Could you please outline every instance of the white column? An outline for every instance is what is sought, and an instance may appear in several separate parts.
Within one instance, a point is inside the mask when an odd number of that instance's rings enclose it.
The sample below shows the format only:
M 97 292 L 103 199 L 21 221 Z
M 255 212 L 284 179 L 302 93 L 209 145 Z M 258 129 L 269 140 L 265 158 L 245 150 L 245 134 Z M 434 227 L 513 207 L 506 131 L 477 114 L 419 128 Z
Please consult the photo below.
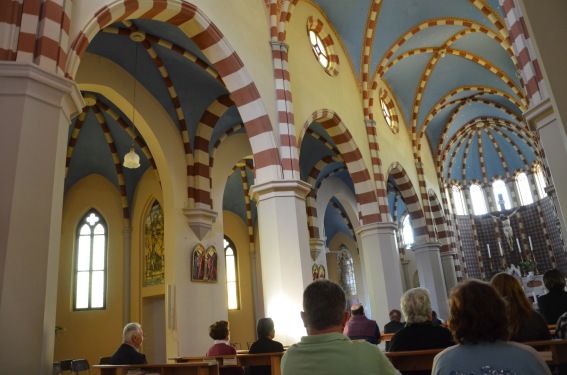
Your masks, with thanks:
M 3 374 L 52 374 L 57 287 L 66 146 L 70 117 L 76 115 L 84 103 L 75 82 L 46 72 L 34 65 L 10 62 L 0 62 L 0 166 L 0 282 L 0 367 Z
M 263 292 L 266 315 L 274 319 L 279 340 L 285 345 L 296 343 L 301 336 L 306 334 L 300 316 L 302 309 L 302 297 L 304 288 L 312 281 L 311 270 L 312 261 L 310 254 L 305 198 L 310 189 L 310 185 L 298 180 L 282 180 L 253 185 L 250 190 L 250 195 L 257 203 L 258 222 L 261 271 L 263 284 Z
M 370 300 L 370 307 L 372 314 L 372 319 L 376 320 L 381 328 L 389 321 L 389 311 L 394 308 L 399 309 L 400 305 L 400 299 L 403 293 L 402 280 L 395 233 L 397 228 L 396 224 L 392 222 L 376 223 L 364 225 L 356 229 L 356 233 L 360 238 L 361 249 L 364 262 L 364 268 L 367 280 L 366 284 Z
M 429 290 L 433 309 L 437 311 L 438 315 L 446 319 L 448 316 L 448 309 L 446 288 L 441 261 L 439 248 L 441 243 L 436 242 L 434 243 L 425 243 L 417 244 L 412 247 L 416 257 L 416 262 L 421 286 Z
M 455 264 L 454 257 L 457 253 L 454 251 L 448 251 L 440 253 L 445 284 L 447 289 L 446 288 L 447 296 L 452 288 L 457 285 L 457 279 L 455 271 Z

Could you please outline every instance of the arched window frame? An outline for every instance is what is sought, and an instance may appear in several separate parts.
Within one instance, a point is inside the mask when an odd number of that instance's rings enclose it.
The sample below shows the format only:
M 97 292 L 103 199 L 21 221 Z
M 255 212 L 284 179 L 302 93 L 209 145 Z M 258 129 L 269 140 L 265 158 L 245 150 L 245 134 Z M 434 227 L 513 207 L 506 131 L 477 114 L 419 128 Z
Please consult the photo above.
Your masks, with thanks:
M 224 247 L 226 271 L 227 300 L 227 305 L 229 310 L 240 310 L 240 304 L 239 281 L 237 250 L 233 243 L 226 235 L 224 238 Z
M 509 194 L 508 189 L 504 180 L 499 178 L 495 180 L 492 184 L 493 195 L 495 200 L 495 205 L 498 212 L 503 210 L 500 203 L 502 200 L 504 204 L 504 209 L 511 209 L 510 195 Z M 502 199 L 500 199 L 499 194 L 502 194 Z
M 521 172 L 516 175 L 516 185 L 521 205 L 528 205 L 533 203 L 534 201 L 532 194 L 531 184 L 527 175 L 525 172 Z
M 104 219 L 97 210 L 91 209 L 85 214 L 77 224 L 73 279 L 73 311 L 102 310 L 106 309 L 107 265 L 108 228 Z
M 469 188 L 470 199 L 472 206 L 474 215 L 482 215 L 488 213 L 486 201 L 484 194 L 484 191 L 481 185 L 477 183 L 472 183 Z
M 404 245 L 410 245 L 414 243 L 413 226 L 412 227 L 411 219 L 409 213 L 406 213 L 402 219 L 402 240 Z
M 464 198 L 463 193 L 461 187 L 457 185 L 453 185 L 451 188 L 452 195 L 455 209 L 455 214 L 458 215 L 466 215 L 467 212 Z
M 337 255 L 337 262 L 339 278 L 339 283 L 343 288 L 347 296 L 357 296 L 356 277 L 355 273 L 354 264 L 351 252 L 347 249 L 345 245 L 341 245 L 340 249 Z
M 547 194 L 545 191 L 545 187 L 547 186 L 545 176 L 544 178 L 543 169 L 540 164 L 536 164 L 534 167 L 534 175 L 538 192 L 540 199 L 541 199 L 547 196 Z

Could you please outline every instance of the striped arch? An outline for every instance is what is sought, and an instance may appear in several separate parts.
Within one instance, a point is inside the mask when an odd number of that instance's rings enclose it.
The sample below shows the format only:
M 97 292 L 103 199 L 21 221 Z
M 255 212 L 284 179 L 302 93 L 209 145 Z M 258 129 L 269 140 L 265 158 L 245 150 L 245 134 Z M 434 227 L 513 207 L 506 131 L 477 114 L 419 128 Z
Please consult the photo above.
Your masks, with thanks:
M 78 69 L 82 57 L 88 45 L 99 31 L 108 25 L 118 21 L 140 18 L 152 19 L 165 22 L 182 28 L 201 50 L 219 73 L 238 108 L 246 129 L 254 155 L 256 180 L 260 182 L 280 179 L 282 175 L 282 168 L 278 148 L 268 116 L 256 87 L 238 55 L 221 32 L 197 7 L 182 0 L 173 0 L 166 2 L 158 2 L 151 0 L 121 1 L 102 7 L 81 31 L 72 43 L 65 72 L 66 76 L 73 79 Z
M 202 208 L 212 209 L 213 205 L 211 197 L 211 178 L 209 150 L 210 143 L 214 128 L 217 122 L 230 107 L 234 104 L 229 95 L 222 95 L 215 100 L 207 109 L 203 114 L 198 125 L 194 141 L 194 169 L 192 175 L 194 179 L 194 186 L 189 185 L 190 192 L 189 198 L 193 196 L 195 200 L 195 207 Z M 193 189 L 193 194 L 190 193 Z
M 429 189 L 428 194 L 429 205 L 431 213 L 436 230 L 438 240 L 441 244 L 440 252 L 448 252 L 450 249 L 451 239 L 452 237 L 445 222 L 445 215 L 442 207 L 435 192 L 431 189 Z
M 426 222 L 424 213 L 420 204 L 418 195 L 413 185 L 406 172 L 399 163 L 395 162 L 389 167 L 388 176 L 391 176 L 396 183 L 398 187 L 409 213 L 416 243 L 424 243 L 429 241 L 429 233 Z
M 364 224 L 374 223 L 382 221 L 377 197 L 370 174 L 367 169 L 361 154 L 349 131 L 340 118 L 334 111 L 324 109 L 313 113 L 304 124 L 302 131 L 298 140 L 298 149 L 301 149 L 301 142 L 306 131 L 312 122 L 319 122 L 331 137 L 337 147 L 353 181 L 357 202 L 359 206 L 359 217 Z
M 313 167 L 308 176 L 307 182 L 313 187 L 308 194 L 306 198 L 306 204 L 308 228 L 309 234 L 311 239 L 320 239 L 320 233 L 317 219 L 318 217 L 316 202 L 317 192 L 323 181 L 345 168 L 342 159 L 336 156 L 325 156 Z M 335 169 L 326 174 L 323 178 L 319 178 L 323 169 L 331 163 L 341 163 L 341 167 Z

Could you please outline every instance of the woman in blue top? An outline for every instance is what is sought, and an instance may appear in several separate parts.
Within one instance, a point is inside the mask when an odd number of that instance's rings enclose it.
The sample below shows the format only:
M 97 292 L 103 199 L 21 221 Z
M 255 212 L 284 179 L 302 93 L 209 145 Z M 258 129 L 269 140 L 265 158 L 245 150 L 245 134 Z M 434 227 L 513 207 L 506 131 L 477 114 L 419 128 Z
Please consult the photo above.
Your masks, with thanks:
M 547 365 L 533 348 L 514 342 L 509 342 L 508 318 L 506 312 L 506 306 L 504 301 L 490 284 L 476 280 L 468 280 L 453 289 L 449 298 L 450 315 L 447 323 L 458 345 L 447 348 L 436 356 L 433 363 L 432 375 L 451 375 L 460 374 L 475 375 L 488 374 L 527 375 L 552 375 Z

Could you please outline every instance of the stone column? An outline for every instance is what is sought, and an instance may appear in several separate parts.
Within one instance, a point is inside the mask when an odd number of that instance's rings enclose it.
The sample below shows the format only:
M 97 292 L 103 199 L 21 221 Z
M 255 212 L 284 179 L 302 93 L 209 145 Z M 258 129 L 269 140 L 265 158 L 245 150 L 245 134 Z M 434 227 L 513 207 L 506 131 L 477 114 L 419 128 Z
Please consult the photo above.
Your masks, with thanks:
M 445 280 L 443 275 L 443 269 L 440 256 L 440 243 L 437 242 L 433 243 L 425 243 L 417 244 L 412 247 L 416 257 L 416 262 L 421 286 L 429 290 L 431 298 L 432 308 L 437 311 L 438 315 L 446 319 L 448 316 L 448 307 Z
M 299 180 L 282 180 L 258 184 L 251 187 L 250 195 L 257 203 L 259 242 L 259 247 L 265 311 L 268 316 L 274 319 L 276 327 L 286 327 L 278 331 L 279 340 L 285 345 L 296 343 L 305 332 L 300 316 L 302 309 L 302 296 L 304 288 L 312 282 L 311 267 L 312 262 L 310 252 L 305 199 L 310 189 L 309 185 Z
M 0 62 L 0 153 L 0 208 L 0 305 L 0 336 L 2 343 L 0 354 L 0 367 L 3 374 L 51 374 L 54 349 L 56 306 L 66 147 L 68 128 L 72 118 L 85 105 L 75 82 L 44 71 L 32 64 L 9 62 Z
M 131 269 L 132 265 L 131 263 L 132 233 L 132 229 L 130 226 L 123 229 L 124 258 L 123 273 L 123 325 L 129 324 L 130 320 L 131 292 Z
M 452 250 L 453 251 L 449 251 L 440 253 L 444 278 L 446 288 L 447 296 L 450 290 L 455 286 L 456 286 L 458 282 L 455 270 L 455 261 L 456 251 Z
M 356 233 L 360 238 L 361 249 L 364 261 L 364 268 L 366 276 L 366 284 L 370 302 L 370 309 L 372 313 L 372 319 L 376 320 L 381 328 L 389 321 L 389 311 L 394 308 L 400 309 L 400 299 L 403 293 L 402 280 L 399 257 L 397 252 L 396 233 L 397 225 L 392 222 L 386 222 L 384 223 L 376 223 L 364 225 L 356 229 Z

